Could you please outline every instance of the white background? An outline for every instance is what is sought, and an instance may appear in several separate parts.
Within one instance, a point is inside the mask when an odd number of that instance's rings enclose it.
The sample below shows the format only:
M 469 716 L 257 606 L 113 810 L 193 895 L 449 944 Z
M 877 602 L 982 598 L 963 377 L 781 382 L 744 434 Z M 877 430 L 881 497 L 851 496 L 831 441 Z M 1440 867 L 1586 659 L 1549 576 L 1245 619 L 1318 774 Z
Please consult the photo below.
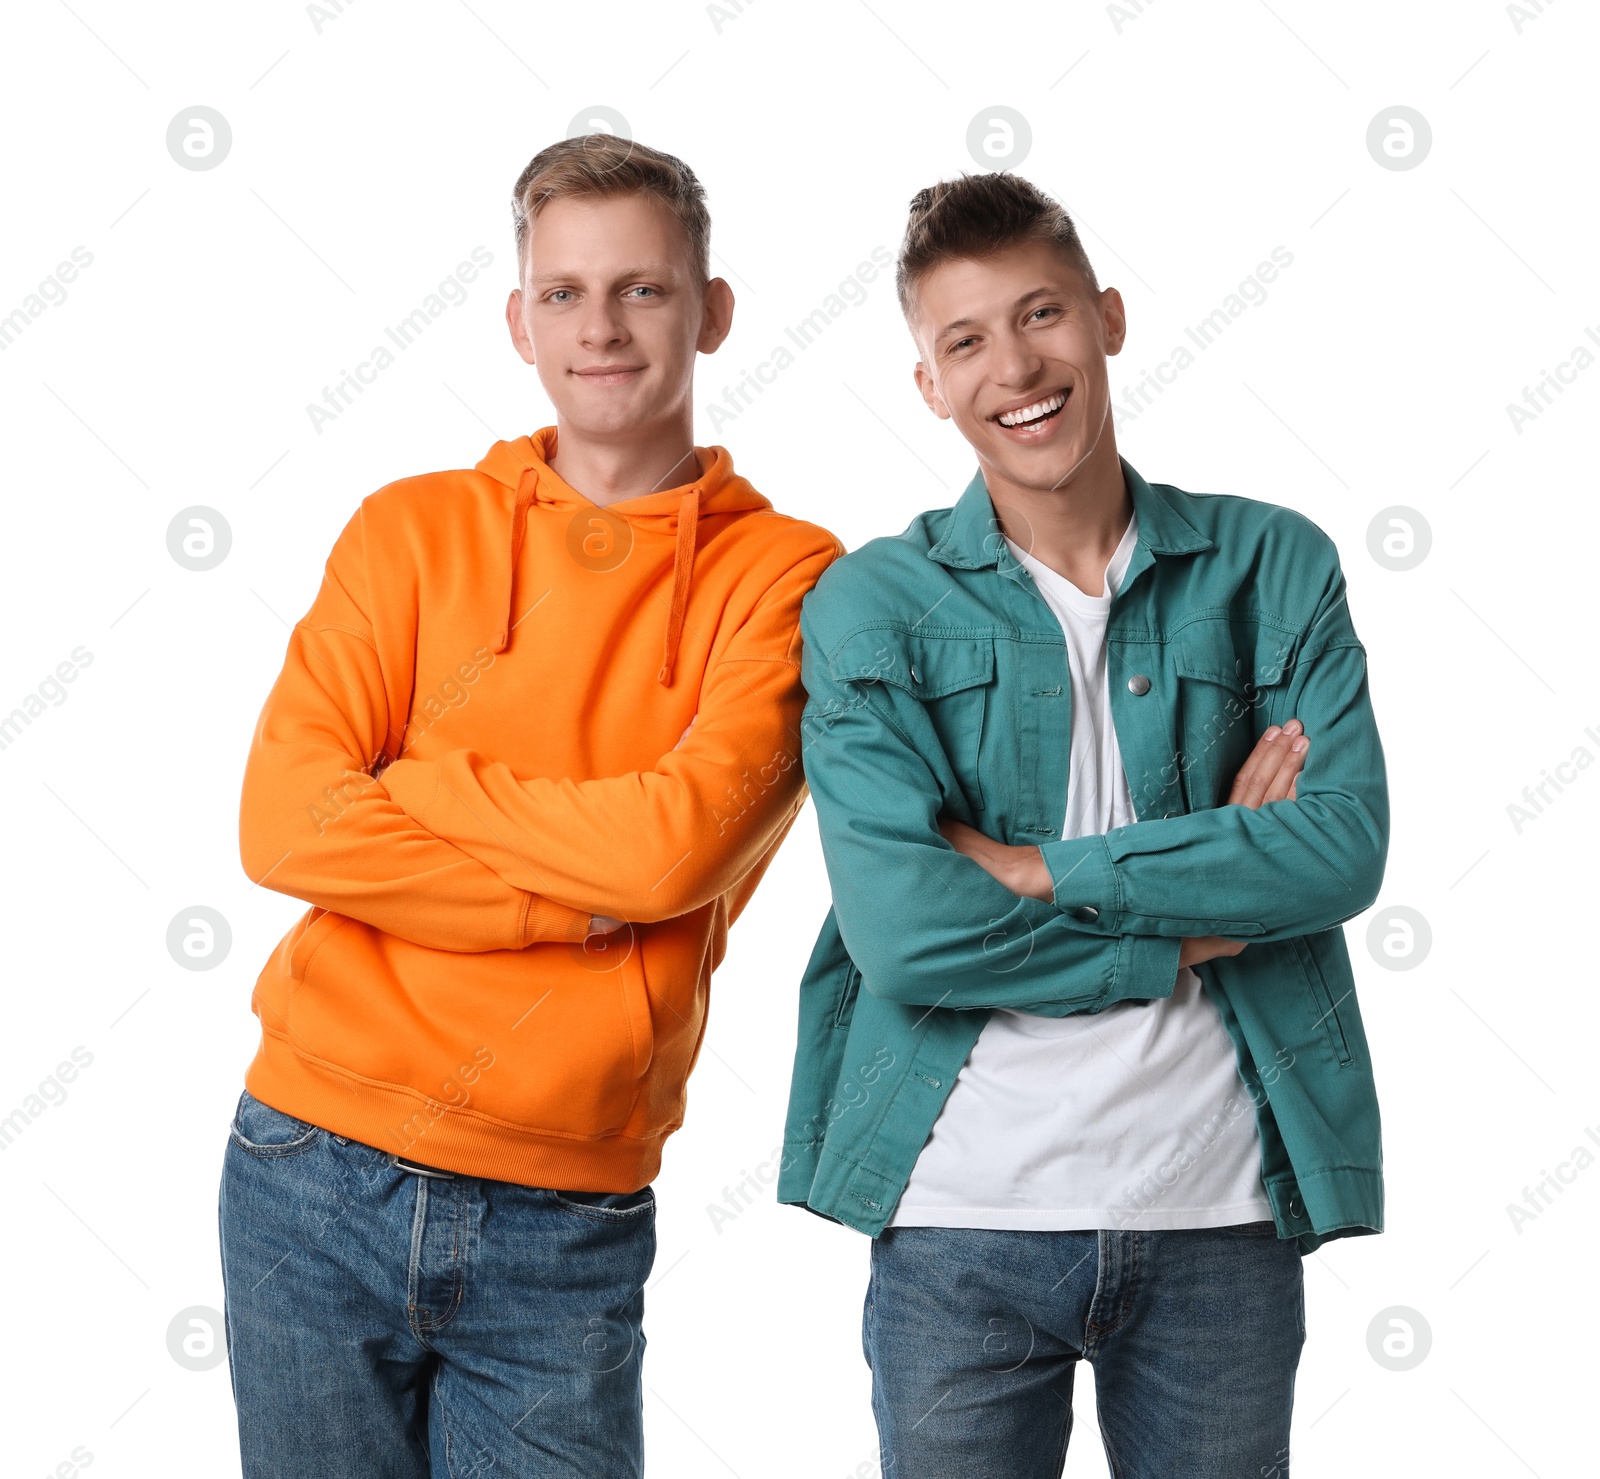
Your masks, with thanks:
M 7 1325 L 0 1470 L 36 1476 L 86 1447 L 97 1475 L 221 1477 L 238 1471 L 227 1365 L 192 1373 L 168 1356 L 168 1323 L 187 1306 L 221 1307 L 215 1202 L 226 1129 L 258 1031 L 247 1001 L 260 965 L 302 906 L 248 884 L 235 845 L 239 782 L 253 724 L 335 536 L 361 497 L 400 475 L 458 466 L 554 418 L 501 322 L 513 276 L 509 190 L 526 159 L 600 104 L 621 111 L 636 138 L 686 157 L 708 187 L 717 260 L 739 297 L 733 337 L 700 371 L 698 440 L 719 441 L 778 508 L 833 528 L 851 548 L 957 496 L 974 464 L 912 391 L 912 351 L 886 278 L 715 436 L 706 409 L 879 246 L 895 249 L 914 190 L 976 164 L 965 143 L 973 116 L 1003 104 L 1030 121 L 1033 147 L 1018 167 L 1074 211 L 1103 281 L 1123 290 L 1132 334 L 1112 381 L 1119 397 L 1280 245 L 1294 263 L 1143 415 L 1121 417 L 1119 446 L 1148 479 L 1288 503 L 1339 541 L 1391 770 L 1394 840 L 1381 905 L 1420 910 L 1433 946 L 1414 970 L 1384 970 L 1367 948 L 1367 918 L 1347 926 L 1383 1106 L 1389 1228 L 1306 1259 L 1309 1338 L 1299 1374 L 1293 1446 L 1297 1479 L 1354 1473 L 1563 1476 L 1591 1465 L 1596 1165 L 1518 1231 L 1505 1209 L 1600 1126 L 1594 1069 L 1593 855 L 1600 767 L 1586 771 L 1518 832 L 1506 807 L 1600 728 L 1593 636 L 1596 366 L 1519 431 L 1505 409 L 1600 326 L 1595 276 L 1595 11 L 1574 2 L 1516 21 L 1503 4 L 1277 1 L 960 7 L 882 0 L 804 4 L 515 5 L 502 0 L 354 4 L 318 24 L 301 5 L 49 3 L 7 10 L 0 316 L 12 312 L 78 246 L 94 261 L 0 352 L 5 508 L 0 714 L 13 708 L 81 644 L 94 660 L 0 756 L 8 994 L 0 1051 L 0 1117 L 18 1108 L 77 1046 L 94 1061 L 0 1153 Z M 779 1143 L 793 1044 L 796 985 L 828 897 L 809 806 L 732 938 L 684 1128 L 665 1152 L 646 1367 L 649 1470 L 655 1475 L 876 1476 L 875 1442 L 858 1334 L 868 1240 L 768 1198 L 716 1232 L 706 1209 Z M 335 422 L 315 431 L 305 409 L 479 245 L 495 265 Z M 214 971 L 180 970 L 164 946 L 169 920 L 203 902 L 231 922 L 232 952 Z M 181 569 L 165 547 L 172 515 L 200 503 L 225 514 L 234 548 L 212 572 Z M 234 133 L 228 158 L 209 171 L 180 169 L 165 148 L 169 121 L 196 104 L 219 110 Z M 1422 113 L 1434 143 L 1417 169 L 1382 169 L 1366 149 L 1368 122 L 1396 104 Z M 1427 559 L 1398 573 L 1368 553 L 1368 524 L 1393 504 L 1421 512 L 1433 534 Z M 1397 1373 L 1368 1353 L 1368 1326 L 1393 1305 L 1419 1312 L 1433 1333 L 1428 1358 Z M 1085 1369 L 1068 1475 L 1104 1475 Z

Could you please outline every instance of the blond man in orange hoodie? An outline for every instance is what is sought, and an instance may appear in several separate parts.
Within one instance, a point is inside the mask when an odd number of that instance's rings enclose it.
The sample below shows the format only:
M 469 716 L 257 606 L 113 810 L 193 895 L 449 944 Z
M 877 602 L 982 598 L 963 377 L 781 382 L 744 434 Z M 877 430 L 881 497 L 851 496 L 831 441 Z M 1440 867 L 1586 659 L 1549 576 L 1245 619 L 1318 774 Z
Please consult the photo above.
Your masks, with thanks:
M 799 618 L 801 599 L 843 547 L 826 529 L 781 515 L 734 470 L 726 450 L 692 443 L 692 369 L 728 335 L 734 295 L 708 268 L 709 222 L 699 181 L 679 159 L 606 134 L 547 147 L 523 171 L 513 194 L 520 282 L 506 306 L 511 338 L 557 408 L 556 426 L 494 445 L 474 468 L 402 479 L 365 498 L 334 545 L 317 599 L 296 628 L 253 737 L 241 798 L 241 858 L 251 879 L 311 904 L 265 964 L 252 999 L 263 1032 L 230 1133 L 219 1200 L 228 1343 L 247 1476 L 623 1476 L 642 1472 L 642 1288 L 655 1255 L 653 1181 L 666 1137 L 678 1127 L 727 935 L 801 808 Z

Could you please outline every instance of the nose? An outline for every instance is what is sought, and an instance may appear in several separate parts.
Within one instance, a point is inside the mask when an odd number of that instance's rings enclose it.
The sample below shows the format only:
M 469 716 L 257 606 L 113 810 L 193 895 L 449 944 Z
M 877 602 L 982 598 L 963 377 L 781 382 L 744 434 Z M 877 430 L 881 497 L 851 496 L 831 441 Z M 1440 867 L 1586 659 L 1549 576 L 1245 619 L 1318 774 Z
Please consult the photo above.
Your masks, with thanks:
M 618 307 L 609 296 L 599 295 L 589 299 L 579 327 L 579 341 L 585 348 L 592 349 L 611 347 L 627 341 L 628 335 Z
M 1037 379 L 1043 364 L 1043 357 L 1025 336 L 1014 331 L 996 336 L 994 343 L 994 352 L 991 362 L 993 375 L 998 383 L 1008 386 L 1027 386 Z

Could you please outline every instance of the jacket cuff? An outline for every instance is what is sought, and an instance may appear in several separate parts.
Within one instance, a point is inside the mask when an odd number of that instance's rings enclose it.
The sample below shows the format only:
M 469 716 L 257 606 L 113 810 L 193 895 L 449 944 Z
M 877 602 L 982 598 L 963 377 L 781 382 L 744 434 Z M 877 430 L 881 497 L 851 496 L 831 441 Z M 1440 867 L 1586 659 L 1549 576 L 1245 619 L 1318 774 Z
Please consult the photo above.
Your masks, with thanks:
M 1121 932 L 1120 892 L 1106 836 L 1101 833 L 1038 844 L 1052 879 L 1054 904 L 1074 923 L 1088 927 L 1096 934 L 1116 934 Z
M 1175 989 L 1183 940 L 1177 937 L 1123 935 L 1119 943 L 1114 982 L 1102 1005 L 1128 999 L 1152 999 L 1170 997 Z

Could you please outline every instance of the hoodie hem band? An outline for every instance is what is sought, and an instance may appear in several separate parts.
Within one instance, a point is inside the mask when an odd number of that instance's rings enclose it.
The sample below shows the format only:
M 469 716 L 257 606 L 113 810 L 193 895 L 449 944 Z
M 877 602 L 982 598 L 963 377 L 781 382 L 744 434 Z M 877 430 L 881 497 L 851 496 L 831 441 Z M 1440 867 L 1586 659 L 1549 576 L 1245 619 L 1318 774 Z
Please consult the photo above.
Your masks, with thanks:
M 335 1134 L 430 1167 L 529 1187 L 623 1193 L 640 1190 L 657 1176 L 667 1131 L 646 1139 L 615 1135 L 579 1140 L 462 1117 L 417 1092 L 357 1076 L 306 1058 L 267 1029 L 245 1077 L 245 1088 L 263 1103 Z

